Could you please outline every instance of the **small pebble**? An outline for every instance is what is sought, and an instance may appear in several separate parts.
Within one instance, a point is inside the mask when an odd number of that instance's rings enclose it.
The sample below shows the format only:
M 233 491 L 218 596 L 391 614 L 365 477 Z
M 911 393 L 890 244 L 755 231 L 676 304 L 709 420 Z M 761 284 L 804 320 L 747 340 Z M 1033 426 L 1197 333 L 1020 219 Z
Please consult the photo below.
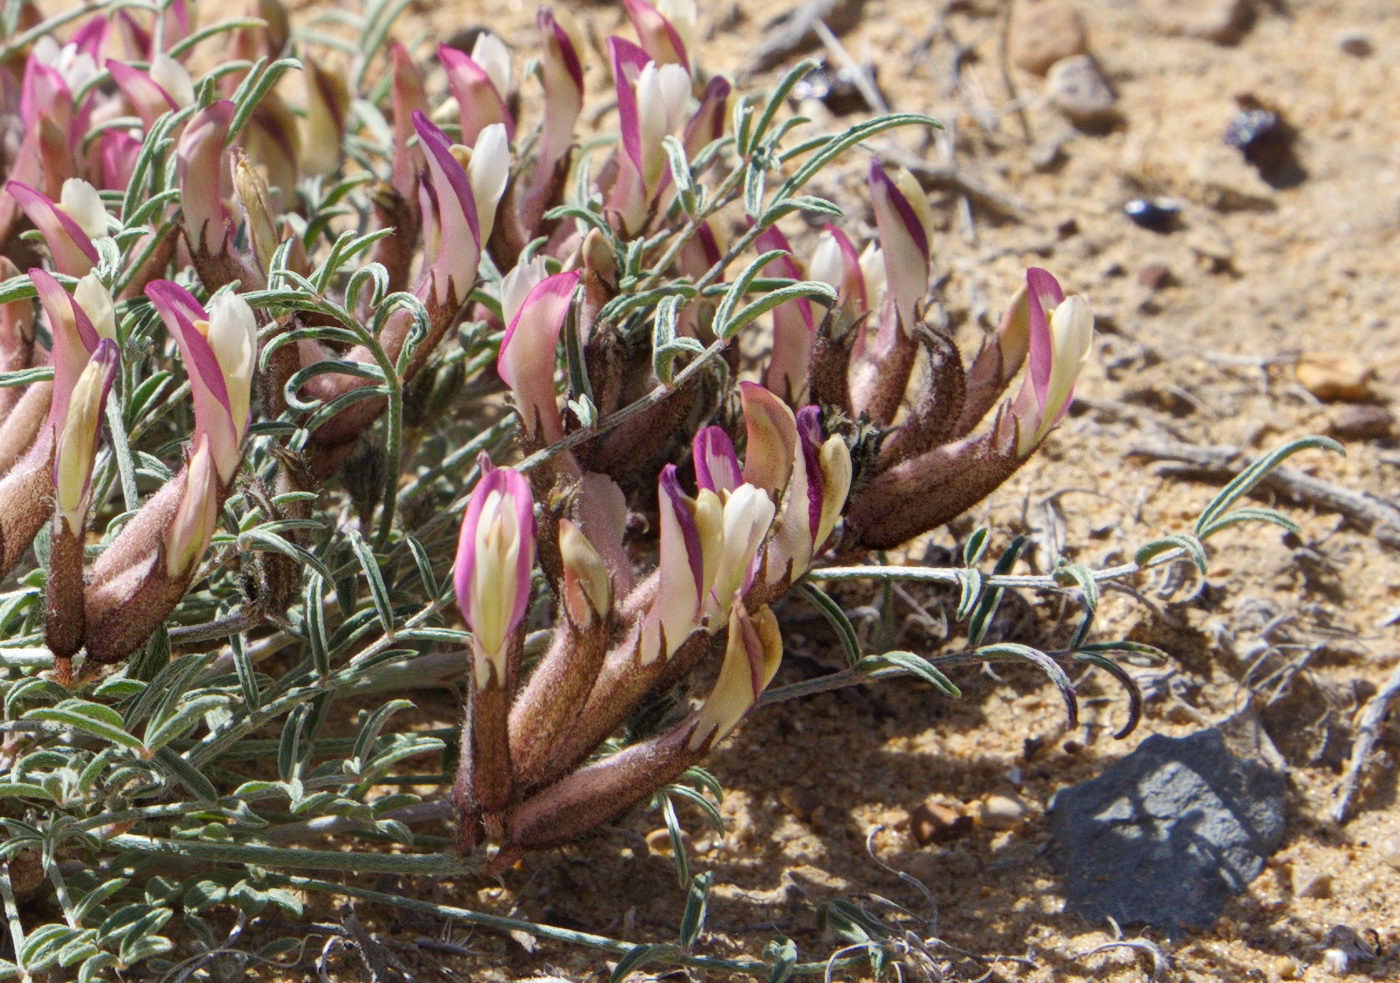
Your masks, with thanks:
M 1180 206 L 1172 200 L 1163 198 L 1152 200 L 1138 198 L 1131 200 L 1124 205 L 1124 214 L 1135 224 L 1148 230 L 1161 233 L 1169 231 L 1176 226 L 1180 211 Z
M 1070 238 L 1078 234 L 1080 230 L 1076 219 L 1069 218 L 1059 223 L 1056 227 L 1056 234 L 1058 238 L 1062 240 Z
M 1139 283 L 1150 290 L 1155 291 L 1160 290 L 1174 283 L 1175 279 L 1170 269 L 1162 263 L 1153 263 L 1143 266 L 1138 270 L 1137 277 Z
M 1008 27 L 1008 48 L 1011 59 L 1018 67 L 1037 75 L 1045 75 L 1057 61 L 1087 51 L 1087 40 L 1083 22 L 1077 7 L 1062 0 L 1019 0 L 1013 10 Z
M 1327 401 L 1338 400 L 1362 401 L 1371 398 L 1373 394 L 1370 385 L 1375 370 L 1351 356 L 1320 354 L 1303 354 L 1295 366 L 1295 374 L 1298 382 L 1318 399 Z
M 1291 132 L 1277 112 L 1263 108 L 1256 107 L 1239 110 L 1227 125 L 1223 139 L 1226 145 L 1238 149 L 1249 163 L 1262 170 L 1266 170 L 1278 164 L 1288 151 L 1292 141 Z
M 1164 33 L 1189 36 L 1222 44 L 1232 44 L 1238 42 L 1249 28 L 1254 12 L 1252 0 L 1140 0 L 1146 14 Z
M 863 93 L 855 72 L 848 68 L 838 69 L 824 61 L 799 80 L 790 92 L 795 100 L 815 99 L 821 102 L 829 111 L 838 116 L 852 113 L 873 111 Z M 862 68 L 865 83 L 877 91 L 876 68 L 873 64 Z
M 1373 53 L 1374 47 L 1368 35 L 1361 31 L 1352 29 L 1348 29 L 1339 33 L 1337 37 L 1337 45 L 1344 53 L 1360 58 L 1367 57 Z
M 1294 888 L 1296 897 L 1323 900 L 1332 897 L 1333 879 L 1331 874 L 1302 870 L 1295 870 L 1294 875 Z
M 1053 139 L 1042 141 L 1034 146 L 1030 152 L 1030 161 L 1034 169 L 1038 172 L 1044 173 L 1053 171 L 1063 165 L 1067 158 L 1063 150 L 1064 138 L 1058 137 Z
M 1357 440 L 1380 439 L 1392 435 L 1394 424 L 1394 417 L 1385 407 L 1367 404 L 1347 404 L 1337 408 L 1332 415 L 1329 424 L 1329 432 L 1336 437 L 1346 440 Z
M 1058 61 L 1049 69 L 1047 76 L 1047 95 L 1053 105 L 1074 124 L 1082 128 L 1098 128 L 1110 123 L 1115 119 L 1116 96 L 1091 55 L 1075 55 Z
M 997 830 L 1011 829 L 1018 825 L 1027 813 L 1026 807 L 1016 799 L 1002 795 L 991 795 L 981 802 L 979 814 L 982 825 L 987 828 Z
M 1296 959 L 1290 956 L 1283 955 L 1276 958 L 1273 965 L 1275 976 L 1281 980 L 1291 980 L 1298 977 L 1299 966 Z
M 646 834 L 645 840 L 649 853 L 654 856 L 669 857 L 673 855 L 672 842 L 667 828 L 657 828 Z
M 1383 861 L 1388 865 L 1396 870 L 1400 870 L 1400 837 L 1394 837 L 1381 844 L 1380 850 Z
M 964 835 L 972 829 L 973 825 L 972 817 L 934 799 L 930 798 L 915 808 L 911 814 L 911 830 L 916 841 L 922 846 L 950 841 Z

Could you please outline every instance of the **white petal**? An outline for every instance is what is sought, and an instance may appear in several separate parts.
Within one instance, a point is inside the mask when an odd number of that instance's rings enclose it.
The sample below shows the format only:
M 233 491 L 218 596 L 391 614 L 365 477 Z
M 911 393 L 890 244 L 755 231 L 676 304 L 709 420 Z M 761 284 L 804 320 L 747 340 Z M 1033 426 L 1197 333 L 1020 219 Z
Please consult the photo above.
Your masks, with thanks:
M 74 290 L 73 297 L 92 323 L 99 337 L 116 340 L 116 330 L 114 308 L 112 296 L 94 271 L 89 273 L 78 280 Z
M 468 173 L 476 207 L 481 241 L 485 243 L 489 238 L 494 225 L 496 210 L 508 180 L 510 155 L 505 126 L 499 122 L 483 128 L 478 136 L 472 152 Z
M 487 73 L 501 98 L 505 99 L 509 94 L 511 74 L 511 65 L 509 51 L 499 37 L 493 33 L 484 32 L 478 36 L 471 54 L 472 59 Z
M 96 239 L 107 235 L 107 213 L 97 190 L 88 182 L 79 178 L 69 178 L 61 185 L 60 206 L 79 226 L 91 238 Z
M 152 79 L 173 99 L 178 107 L 183 108 L 193 104 L 195 97 L 193 85 L 189 74 L 181 64 L 162 52 L 152 60 L 149 74 Z
M 546 278 L 547 272 L 545 261 L 542 256 L 537 256 L 528 262 L 519 264 L 503 277 L 501 283 L 501 298 L 503 322 L 508 326 L 512 323 L 529 293 L 533 288 Z
M 209 306 L 210 320 L 207 334 L 210 345 L 219 363 L 229 395 L 233 425 L 240 437 L 247 422 L 250 400 L 251 382 L 257 350 L 257 325 L 252 309 L 241 296 L 225 291 L 212 298 Z

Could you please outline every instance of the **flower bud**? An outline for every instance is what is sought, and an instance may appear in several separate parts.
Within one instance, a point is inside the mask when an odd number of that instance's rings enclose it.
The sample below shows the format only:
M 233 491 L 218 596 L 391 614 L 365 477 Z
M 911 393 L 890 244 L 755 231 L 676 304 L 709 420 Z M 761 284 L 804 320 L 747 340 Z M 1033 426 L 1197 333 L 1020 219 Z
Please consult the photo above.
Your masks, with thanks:
M 234 149 L 233 179 L 236 197 L 243 211 L 254 255 L 264 272 L 268 270 L 274 253 L 281 240 L 274 220 L 269 189 L 263 177 L 241 149 Z
M 389 45 L 392 62 L 392 98 L 394 137 L 393 186 L 405 200 L 412 201 L 416 193 L 418 172 L 424 167 L 422 147 L 412 139 L 415 134 L 414 113 L 427 113 L 428 105 L 423 79 L 409 52 L 401 43 L 394 42 Z
M 350 107 L 351 97 L 344 74 L 326 68 L 303 53 L 302 60 L 307 97 L 304 124 L 304 135 L 299 163 L 302 172 L 314 175 L 330 174 L 339 167 Z
M 773 310 L 773 338 L 771 355 L 764 376 L 764 386 L 781 397 L 790 406 L 799 405 L 806 393 L 815 322 L 811 301 L 806 298 L 798 298 L 779 305 Z M 802 271 L 793 258 L 791 247 L 777 227 L 769 227 L 755 241 L 755 247 L 762 251 L 782 249 L 788 254 L 767 263 L 764 270 L 765 275 L 796 280 L 804 279 Z
M 700 106 L 686 124 L 682 141 L 688 160 L 693 160 L 707 145 L 723 136 L 728 122 L 727 102 L 733 86 L 725 77 L 717 75 L 710 79 L 701 98 Z
M 246 301 L 228 291 L 216 295 L 208 312 L 184 289 L 171 281 L 157 280 L 147 286 L 146 293 L 175 338 L 190 378 L 195 410 L 195 442 L 207 437 L 209 453 L 223 486 L 229 485 L 241 459 L 241 443 L 248 424 L 251 386 L 257 351 L 256 319 Z
M 568 314 L 580 275 L 578 270 L 546 277 L 531 289 L 508 326 L 501 345 L 497 366 L 498 374 L 511 388 L 516 407 L 521 416 L 527 441 L 544 445 L 563 437 L 563 425 L 556 394 L 555 377 L 556 353 L 560 331 Z
M 566 518 L 559 522 L 559 546 L 563 568 L 562 602 L 568 616 L 574 626 L 585 627 L 599 624 L 608 614 L 612 606 L 612 581 L 603 559 L 576 524 Z
M 89 501 L 93 460 L 101 427 L 102 415 L 118 364 L 118 352 L 114 342 L 104 338 L 79 376 L 68 399 L 65 420 L 57 421 L 54 452 L 55 510 L 57 518 L 65 524 L 69 533 L 78 537 L 84 524 Z
M 165 575 L 172 580 L 188 580 L 208 547 L 216 523 L 221 496 L 218 471 L 208 440 L 197 436 L 184 475 L 185 481 L 178 504 L 164 536 Z
M 101 132 L 99 150 L 103 188 L 123 190 L 130 184 L 142 147 L 142 142 L 127 131 L 116 129 L 107 129 Z
M 1017 454 L 1023 458 L 1036 447 L 1067 411 L 1076 381 L 1092 350 L 1094 317 L 1088 303 L 1080 296 L 1066 297 L 1053 277 L 1042 269 L 1028 270 L 1027 302 L 1029 307 L 1030 333 L 1028 374 L 1016 403 L 1018 422 Z M 1034 408 L 1028 409 L 1031 402 L 1028 392 L 1033 396 Z
M 666 5 L 678 23 L 674 22 L 645 0 L 624 0 L 628 16 L 637 32 L 641 46 L 649 57 L 659 65 L 677 64 L 689 72 L 690 66 L 685 41 L 678 27 L 693 30 L 696 17 L 694 0 L 684 0 Z
M 229 218 L 223 199 L 225 144 L 235 108 L 231 101 L 222 100 L 198 112 L 186 125 L 176 149 L 177 169 L 185 231 L 191 250 L 209 258 L 225 254 L 231 232 Z
M 510 67 L 509 53 L 496 35 L 484 31 L 478 38 L 470 55 L 444 44 L 439 47 L 438 53 L 453 94 L 457 101 L 460 118 L 462 144 L 474 146 L 478 136 L 488 125 L 503 124 L 509 140 L 514 137 L 514 122 L 505 101 L 509 89 Z
M 474 677 L 478 688 L 505 685 L 507 650 L 522 622 L 529 599 L 531 576 L 535 558 L 536 532 L 531 491 L 524 476 L 509 468 L 492 468 L 488 457 L 480 460 L 484 473 L 470 497 L 460 532 L 454 575 L 458 606 L 473 635 Z
M 839 227 L 827 224 L 808 264 L 808 273 L 811 279 L 829 283 L 837 292 L 837 314 L 834 333 L 839 337 L 859 318 L 870 310 L 870 294 L 857 250 L 849 238 Z
M 870 172 L 870 191 L 884 256 L 887 283 L 894 296 L 901 326 L 906 333 L 911 332 L 917 321 L 917 307 L 928 291 L 930 232 L 927 202 L 916 181 L 903 168 L 895 180 L 891 180 L 877 160 L 872 160 Z
M 536 17 L 543 41 L 542 77 L 544 92 L 544 118 L 537 166 L 542 175 L 552 175 L 556 165 L 570 150 L 577 118 L 582 109 L 584 89 L 583 72 L 576 45 L 565 23 L 548 8 L 541 8 Z
M 414 124 L 425 152 L 430 180 L 425 186 L 431 193 L 432 208 L 424 208 L 424 222 L 437 231 L 425 247 L 425 260 L 429 265 L 434 300 L 440 306 L 462 303 L 475 283 L 482 245 L 473 190 L 465 170 L 452 154 L 450 141 L 421 111 L 413 111 Z

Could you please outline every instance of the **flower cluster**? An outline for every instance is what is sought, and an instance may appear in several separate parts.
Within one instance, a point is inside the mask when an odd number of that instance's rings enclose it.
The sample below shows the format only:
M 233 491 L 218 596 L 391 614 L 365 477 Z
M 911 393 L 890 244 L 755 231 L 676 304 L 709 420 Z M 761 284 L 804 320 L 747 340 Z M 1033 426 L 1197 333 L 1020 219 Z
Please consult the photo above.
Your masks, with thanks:
M 835 215 L 835 205 L 798 197 L 796 176 L 764 202 L 786 125 L 748 99 L 730 108 L 731 82 L 702 72 L 687 49 L 694 5 L 625 0 L 637 40 L 606 38 L 608 83 L 587 88 L 586 47 L 563 13 L 542 9 L 528 75 L 499 36 L 482 32 L 469 51 L 443 45 L 430 65 L 395 43 L 352 73 L 291 34 L 275 3 L 263 0 L 258 17 L 199 32 L 184 0 L 91 16 L 63 44 L 48 36 L 0 61 L 2 131 L 19 134 L 0 147 L 0 275 L 8 286 L 0 315 L 0 578 L 18 568 L 38 537 L 45 558 L 43 636 L 62 682 L 80 689 L 175 619 L 200 583 L 246 613 L 234 630 L 303 639 L 315 660 L 326 655 L 324 582 L 333 578 L 347 624 L 360 616 L 341 546 L 365 546 L 346 510 L 312 511 L 375 470 L 345 465 L 381 453 L 380 534 L 360 559 L 388 638 L 395 613 L 381 570 L 399 546 L 432 567 L 423 543 L 395 521 L 400 473 L 445 502 L 462 475 L 414 463 L 414 445 L 439 429 L 476 442 L 508 392 L 517 459 L 501 446 L 480 458 L 463 516 L 454 569 L 457 602 L 470 634 L 467 713 L 453 798 L 462 850 L 490 842 L 517 851 L 575 839 L 683 773 L 738 724 L 776 672 L 783 645 L 773 605 L 831 549 L 843 554 L 896 547 L 966 511 L 1029 458 L 1064 414 L 1093 339 L 1090 307 L 1038 269 L 966 366 L 953 338 L 926 319 L 936 232 L 927 197 L 909 174 L 870 162 L 869 195 L 878 241 L 862 251 L 838 224 L 794 249 L 777 223 L 798 210 Z M 712 666 L 708 696 L 638 744 L 595 758 L 644 701 Z M 240 547 L 274 544 L 290 588 L 256 598 L 236 549 L 210 551 L 223 524 Z M 595 161 L 580 146 L 579 120 L 588 94 L 616 105 L 618 140 Z M 526 659 L 525 635 L 551 608 L 553 624 L 539 659 Z M 738 338 L 749 324 L 769 328 L 764 357 L 741 356 Z M 404 407 L 441 377 L 444 391 L 410 428 Z M 242 602 L 218 576 L 237 562 Z M 195 80 L 190 70 L 219 54 L 221 68 Z M 254 510 L 268 524 L 240 540 Z M 357 628 L 335 656 L 353 660 Z M 148 413 L 154 394 L 172 391 L 159 414 Z

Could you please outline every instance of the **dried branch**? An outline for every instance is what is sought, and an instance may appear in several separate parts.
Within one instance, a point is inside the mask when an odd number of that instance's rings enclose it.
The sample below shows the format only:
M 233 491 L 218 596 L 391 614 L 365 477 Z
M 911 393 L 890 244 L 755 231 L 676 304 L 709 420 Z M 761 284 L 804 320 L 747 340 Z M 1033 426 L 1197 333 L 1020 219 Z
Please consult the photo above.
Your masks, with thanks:
M 1343 824 L 1349 819 L 1352 804 L 1358 790 L 1365 765 L 1379 737 L 1380 729 L 1391 704 L 1400 697 L 1400 665 L 1397 666 L 1384 687 L 1367 701 L 1361 713 L 1353 744 L 1352 752 L 1339 789 L 1339 798 L 1331 813 L 1334 823 Z

